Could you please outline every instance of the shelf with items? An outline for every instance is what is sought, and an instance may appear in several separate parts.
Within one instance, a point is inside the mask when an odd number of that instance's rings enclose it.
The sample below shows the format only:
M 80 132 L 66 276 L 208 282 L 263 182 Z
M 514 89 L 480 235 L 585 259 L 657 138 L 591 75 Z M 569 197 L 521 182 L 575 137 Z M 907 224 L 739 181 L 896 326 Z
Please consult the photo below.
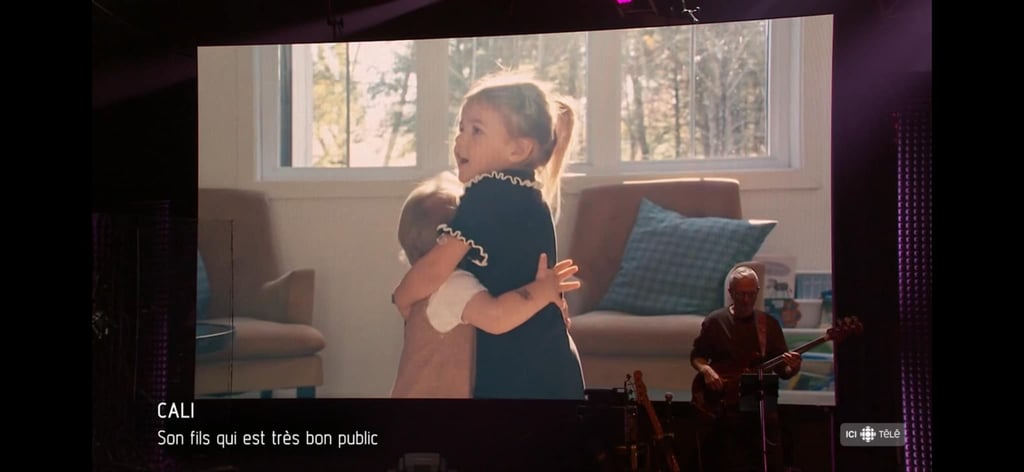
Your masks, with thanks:
M 822 298 L 824 292 L 832 290 L 832 274 L 828 271 L 798 271 L 795 275 L 795 288 L 794 297 L 808 299 L 814 298 L 818 299 Z
M 812 329 L 826 327 L 832 323 L 832 317 L 831 298 L 823 299 L 765 298 L 765 311 L 776 319 L 784 329 Z

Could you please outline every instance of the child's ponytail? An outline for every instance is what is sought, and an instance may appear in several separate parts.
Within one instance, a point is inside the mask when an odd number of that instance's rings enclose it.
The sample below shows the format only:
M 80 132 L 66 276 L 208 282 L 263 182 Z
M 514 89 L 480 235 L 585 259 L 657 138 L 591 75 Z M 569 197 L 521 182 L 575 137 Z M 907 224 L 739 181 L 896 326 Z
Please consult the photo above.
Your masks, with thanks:
M 552 102 L 553 130 L 553 146 L 549 161 L 543 166 L 539 177 L 543 185 L 543 198 L 551 209 L 553 216 L 556 222 L 560 215 L 561 193 L 561 178 L 565 166 L 566 156 L 570 154 L 574 135 L 575 117 L 575 112 L 572 107 L 567 101 L 555 98 Z

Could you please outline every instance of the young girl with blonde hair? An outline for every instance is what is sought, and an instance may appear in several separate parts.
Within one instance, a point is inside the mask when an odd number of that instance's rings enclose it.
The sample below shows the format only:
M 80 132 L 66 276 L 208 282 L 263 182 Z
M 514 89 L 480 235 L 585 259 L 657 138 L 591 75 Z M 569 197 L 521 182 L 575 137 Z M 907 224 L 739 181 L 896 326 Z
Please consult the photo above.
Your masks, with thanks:
M 536 278 L 538 254 L 546 253 L 549 266 L 557 260 L 554 221 L 558 215 L 561 175 L 569 152 L 575 120 L 574 111 L 567 101 L 552 98 L 538 82 L 504 74 L 486 77 L 466 95 L 462 108 L 454 150 L 459 180 L 465 184 L 465 191 L 452 222 L 438 226 L 438 243 L 412 266 L 394 292 L 394 303 L 405 316 L 414 302 L 432 294 L 456 268 L 468 271 L 494 296 L 513 291 L 526 300 L 536 296 L 521 288 Z M 557 304 L 549 303 L 537 314 L 513 330 L 497 335 L 478 330 L 474 398 L 583 399 L 584 383 L 578 353 Z

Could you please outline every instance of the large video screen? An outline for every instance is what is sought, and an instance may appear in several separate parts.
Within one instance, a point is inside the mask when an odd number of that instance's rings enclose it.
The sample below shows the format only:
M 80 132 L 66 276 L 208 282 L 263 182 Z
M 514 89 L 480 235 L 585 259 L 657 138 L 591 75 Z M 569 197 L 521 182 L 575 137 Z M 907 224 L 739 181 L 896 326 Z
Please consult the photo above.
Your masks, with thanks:
M 760 283 L 757 306 L 780 324 L 789 350 L 802 349 L 801 371 L 780 383 L 780 403 L 833 404 L 831 277 L 831 153 L 832 17 L 822 16 L 754 21 L 544 34 L 363 42 L 202 47 L 198 48 L 199 171 L 196 398 L 251 397 L 379 398 L 430 397 L 473 398 L 478 378 L 514 385 L 487 398 L 547 398 L 543 388 L 522 388 L 552 375 L 540 356 L 571 354 L 582 380 L 578 390 L 626 388 L 627 378 L 640 370 L 652 399 L 671 392 L 677 401 L 688 401 L 696 374 L 689 357 L 703 322 L 712 310 L 728 307 L 727 277 L 733 265 L 754 260 Z M 477 133 L 464 99 L 481 79 L 511 72 L 546 86 L 543 90 L 570 103 L 575 119 L 552 227 L 558 259 L 574 258 L 582 288 L 567 294 L 569 322 L 549 307 L 498 334 L 475 326 L 464 313 L 455 323 L 440 324 L 424 307 L 445 297 L 428 297 L 406 319 L 391 298 L 411 267 L 399 241 L 400 214 L 417 185 L 447 170 L 459 174 L 458 133 Z M 667 181 L 737 183 L 738 197 L 722 187 L 693 186 L 646 195 L 636 188 Z M 666 217 L 655 232 L 680 231 L 676 238 L 644 240 L 639 224 L 657 216 Z M 732 222 L 709 234 L 693 227 L 735 209 Z M 754 220 L 774 222 L 767 234 L 742 243 Z M 505 113 L 500 126 L 512 130 L 524 115 Z M 706 215 L 674 212 L 674 200 L 679 208 L 706 209 Z M 588 241 L 620 241 L 619 246 L 583 244 Z M 516 261 L 533 271 L 537 260 Z M 452 383 L 469 382 L 469 389 L 452 389 Z M 403 381 L 418 385 L 402 392 Z

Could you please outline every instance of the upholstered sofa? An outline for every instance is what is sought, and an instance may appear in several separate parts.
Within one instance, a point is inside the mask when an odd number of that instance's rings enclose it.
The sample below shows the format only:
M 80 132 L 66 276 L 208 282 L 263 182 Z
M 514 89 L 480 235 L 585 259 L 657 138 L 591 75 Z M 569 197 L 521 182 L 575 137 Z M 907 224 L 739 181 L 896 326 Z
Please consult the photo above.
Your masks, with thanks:
M 582 289 L 567 295 L 572 316 L 571 332 L 580 355 L 587 388 L 622 388 L 626 375 L 640 369 L 644 374 L 645 382 L 650 389 L 672 391 L 680 401 L 687 399 L 695 372 L 689 364 L 689 355 L 706 313 L 676 313 L 642 316 L 628 312 L 599 309 L 600 305 L 622 265 L 624 253 L 633 228 L 642 198 L 691 218 L 716 217 L 741 220 L 740 186 L 737 180 L 702 178 L 615 184 L 588 188 L 581 192 L 568 256 L 578 264 Z M 730 267 L 745 265 L 758 272 L 762 287 L 756 304 L 760 310 L 764 305 L 764 264 L 748 260 L 740 260 Z M 727 293 L 726 278 L 731 268 L 721 272 L 722 307 L 731 302 Z
M 284 270 L 280 262 L 273 230 L 269 203 L 265 195 L 254 190 L 199 189 L 197 239 L 199 252 L 197 282 L 197 322 L 233 327 L 233 333 L 222 340 L 198 338 L 196 359 L 194 392 L 196 396 L 223 395 L 257 392 L 264 398 L 272 397 L 274 390 L 295 389 L 297 397 L 313 397 L 317 386 L 323 383 L 322 361 L 318 353 L 325 347 L 325 338 L 313 325 L 315 281 L 315 272 L 311 269 Z

